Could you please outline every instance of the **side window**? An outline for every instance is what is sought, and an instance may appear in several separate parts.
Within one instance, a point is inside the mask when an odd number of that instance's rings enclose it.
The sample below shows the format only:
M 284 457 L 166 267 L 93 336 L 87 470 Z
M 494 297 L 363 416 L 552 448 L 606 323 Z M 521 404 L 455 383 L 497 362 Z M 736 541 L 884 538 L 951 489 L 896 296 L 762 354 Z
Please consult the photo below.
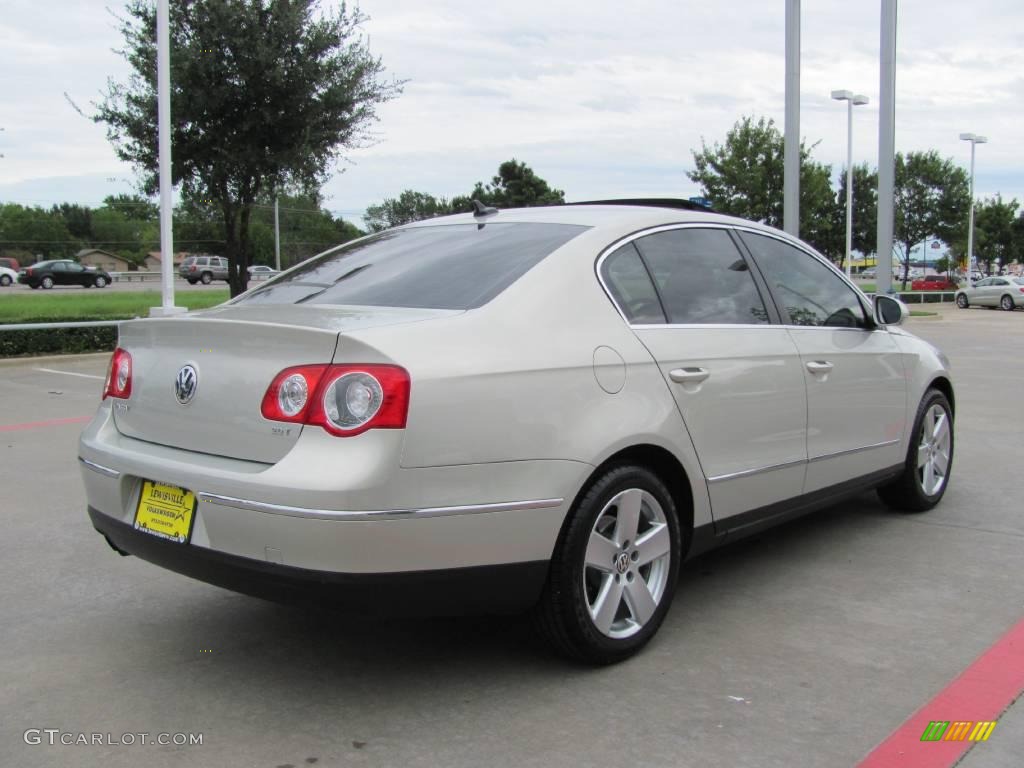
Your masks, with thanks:
M 722 229 L 685 228 L 657 233 L 640 238 L 635 242 L 655 282 L 670 324 L 766 324 L 770 321 L 765 306 L 746 262 L 726 231 Z
M 602 265 L 602 275 L 618 306 L 631 324 L 664 324 L 666 320 L 655 289 L 635 247 L 631 242 L 619 248 L 605 259 Z
M 761 271 L 781 305 L 780 310 L 787 314 L 789 323 L 794 325 L 860 328 L 867 328 L 868 324 L 864 309 L 856 293 L 831 269 L 807 253 L 778 239 L 744 232 L 740 235 L 750 248 Z
M 75 263 L 67 263 L 66 266 L 67 271 L 72 272 L 80 272 L 84 271 L 84 267 L 79 264 Z
M 62 262 L 56 262 L 51 265 L 51 269 L 56 272 L 62 272 L 66 271 L 66 265 Z

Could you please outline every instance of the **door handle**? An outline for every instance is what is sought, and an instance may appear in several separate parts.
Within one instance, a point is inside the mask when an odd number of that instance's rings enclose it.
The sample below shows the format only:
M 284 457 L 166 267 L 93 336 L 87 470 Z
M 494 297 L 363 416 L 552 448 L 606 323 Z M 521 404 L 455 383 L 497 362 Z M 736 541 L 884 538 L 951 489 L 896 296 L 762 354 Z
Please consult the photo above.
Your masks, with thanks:
M 811 373 L 818 374 L 827 374 L 835 367 L 830 361 L 810 361 L 806 363 L 806 367 Z
M 707 379 L 710 375 L 710 371 L 704 368 L 698 367 L 685 367 L 671 370 L 669 374 L 670 379 L 677 383 L 700 383 Z

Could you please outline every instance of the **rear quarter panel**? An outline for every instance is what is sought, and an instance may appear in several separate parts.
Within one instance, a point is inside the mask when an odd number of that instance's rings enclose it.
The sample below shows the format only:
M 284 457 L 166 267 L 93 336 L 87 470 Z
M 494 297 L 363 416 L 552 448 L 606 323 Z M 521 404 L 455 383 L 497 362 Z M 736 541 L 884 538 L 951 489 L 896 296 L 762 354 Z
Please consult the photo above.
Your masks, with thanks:
M 335 362 L 378 353 L 410 370 L 412 383 L 409 415 L 402 455 L 403 468 L 534 460 L 569 460 L 582 464 L 576 486 L 565 490 L 567 498 L 573 496 L 595 467 L 618 451 L 636 444 L 653 444 L 672 452 L 687 469 L 695 503 L 695 523 L 709 519 L 706 490 L 693 447 L 668 388 L 649 352 L 613 308 L 594 274 L 594 261 L 610 239 L 583 235 L 541 263 L 488 305 L 457 317 L 400 328 L 377 328 L 343 336 Z M 595 352 L 600 346 L 612 349 L 596 356 L 605 388 L 595 373 Z

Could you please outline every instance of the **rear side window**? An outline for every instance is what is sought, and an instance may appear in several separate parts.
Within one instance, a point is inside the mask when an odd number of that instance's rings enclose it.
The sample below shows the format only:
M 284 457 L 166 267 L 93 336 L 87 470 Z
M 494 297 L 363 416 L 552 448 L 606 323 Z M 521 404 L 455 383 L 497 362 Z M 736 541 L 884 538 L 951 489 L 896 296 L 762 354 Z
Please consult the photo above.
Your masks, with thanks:
M 766 324 L 770 321 L 766 308 L 745 260 L 727 232 L 721 229 L 686 228 L 651 234 L 634 241 L 654 279 L 670 324 Z
M 631 324 L 664 324 L 666 320 L 662 307 L 649 274 L 633 244 L 628 243 L 615 251 L 607 257 L 602 265 L 602 275 L 616 303 Z
M 490 223 L 484 224 L 425 226 L 384 232 L 338 248 L 310 260 L 291 272 L 270 280 L 238 303 L 314 304 L 461 309 L 472 309 L 486 304 L 552 252 L 589 228 L 584 226 L 540 223 Z

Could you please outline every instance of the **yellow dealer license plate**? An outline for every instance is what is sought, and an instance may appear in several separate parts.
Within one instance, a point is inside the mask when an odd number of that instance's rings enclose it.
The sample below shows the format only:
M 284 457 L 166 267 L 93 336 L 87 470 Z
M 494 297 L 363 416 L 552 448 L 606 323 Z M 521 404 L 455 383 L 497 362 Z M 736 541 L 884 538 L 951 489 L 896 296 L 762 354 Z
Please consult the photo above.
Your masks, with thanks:
M 135 529 L 172 541 L 183 543 L 187 542 L 190 536 L 196 503 L 195 493 L 178 487 L 145 480 L 143 485 L 135 516 L 134 525 Z

